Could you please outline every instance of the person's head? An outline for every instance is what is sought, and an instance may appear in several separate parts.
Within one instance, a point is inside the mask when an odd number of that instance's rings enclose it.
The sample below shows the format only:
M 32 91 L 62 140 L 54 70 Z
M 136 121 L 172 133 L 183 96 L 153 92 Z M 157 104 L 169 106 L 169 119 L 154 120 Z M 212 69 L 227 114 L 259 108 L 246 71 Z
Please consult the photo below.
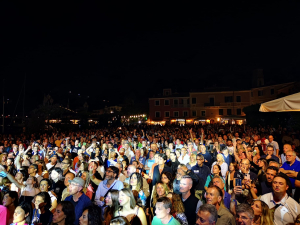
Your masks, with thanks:
M 186 155 L 187 151 L 187 149 L 185 148 L 181 148 L 181 153 L 182 157 L 184 155 Z
M 122 216 L 116 216 L 118 217 L 114 217 L 110 222 L 110 225 L 130 225 L 130 224 L 127 218 Z
M 240 161 L 242 162 L 240 164 L 241 168 L 241 171 L 244 173 L 248 173 L 248 172 L 250 168 L 250 163 L 249 159 L 244 159 Z
M 236 224 L 239 225 L 251 225 L 253 224 L 254 212 L 250 205 L 242 203 L 242 204 L 236 206 Z
M 83 189 L 85 185 L 85 181 L 81 178 L 80 177 L 76 177 L 72 180 L 69 180 L 70 185 L 69 186 L 68 188 L 69 190 L 70 195 L 75 195 L 81 192 Z
M 186 193 L 190 192 L 191 188 L 192 188 L 193 182 L 192 178 L 188 175 L 185 175 L 181 178 L 180 183 L 180 193 Z
M 105 179 L 108 180 L 113 180 L 118 179 L 119 171 L 119 169 L 118 168 L 114 166 L 111 166 L 107 168 L 105 175 Z
M 16 208 L 14 212 L 13 218 L 13 222 L 16 223 L 20 223 L 24 221 L 26 222 L 24 223 L 30 224 L 32 215 L 32 208 L 30 203 L 23 201 L 25 202 L 21 202 Z
M 266 170 L 266 179 L 269 184 L 271 184 L 274 178 L 277 174 L 278 172 L 278 168 L 273 166 L 269 166 Z
M 49 179 L 45 178 L 41 180 L 39 186 L 40 191 L 43 192 L 48 192 L 51 186 L 51 181 Z
M 283 147 L 283 151 L 285 155 L 287 151 L 292 151 L 292 147 L 291 144 L 284 144 Z
M 229 171 L 236 171 L 238 169 L 237 164 L 236 162 L 231 162 L 229 165 Z
M 79 224 L 82 225 L 101 225 L 102 223 L 101 214 L 101 210 L 98 206 L 94 205 L 88 206 L 90 207 L 85 208 L 80 218 L 79 219 Z
M 12 166 L 14 163 L 14 158 L 8 158 L 6 162 L 7 167 L 8 166 Z
M 140 149 L 137 149 L 135 153 L 136 158 L 139 159 L 141 155 L 141 153 Z
M 50 196 L 48 192 L 42 192 L 38 193 L 35 197 L 34 204 L 36 209 L 40 209 L 44 208 L 48 209 L 51 208 L 51 200 Z
M 196 155 L 195 154 L 191 154 L 190 157 L 190 163 L 195 163 L 196 161 Z
M 182 176 L 186 175 L 188 170 L 186 166 L 184 165 L 180 165 L 180 167 L 178 167 L 176 175 L 176 179 L 179 180 L 183 177 Z
M 215 225 L 218 218 L 218 215 L 216 207 L 213 205 L 207 204 L 203 204 L 205 205 L 201 205 L 197 213 L 197 217 L 196 222 L 197 225 Z
M 36 163 L 37 160 L 39 160 L 39 156 L 37 155 L 33 155 L 32 157 L 31 155 L 30 161 L 32 164 Z
M 67 170 L 67 169 L 72 167 L 72 159 L 66 158 L 62 161 L 61 165 L 61 169 L 63 170 Z
M 70 183 L 69 184 L 69 180 L 73 180 L 75 178 L 75 174 L 70 172 L 69 172 L 65 175 L 64 184 L 67 188 L 68 187 Z
M 283 195 L 288 191 L 289 187 L 291 187 L 291 183 L 289 179 L 285 174 L 279 173 L 274 177 L 274 178 L 272 182 L 272 186 L 273 192 L 274 195 L 278 194 Z
M 269 166 L 273 166 L 279 169 L 280 165 L 278 162 L 274 161 L 269 161 Z
M 30 176 L 29 176 L 26 181 L 26 185 L 32 185 L 33 187 L 37 187 L 38 182 L 36 177 Z
M 293 151 L 287 151 L 286 154 L 286 162 L 289 164 L 293 164 L 295 162 L 296 158 L 296 153 Z
M 136 167 L 132 165 L 129 165 L 127 168 L 127 176 L 129 176 L 130 177 L 132 173 L 136 172 Z
M 162 171 L 161 177 L 161 181 L 169 186 L 169 183 L 170 185 L 173 181 L 172 174 L 170 172 L 164 171 L 163 173 Z
M 89 164 L 89 170 L 96 170 L 98 167 L 98 163 L 95 161 L 91 161 Z
M 55 154 L 53 154 L 50 159 L 50 160 L 53 165 L 57 163 L 58 159 L 58 156 Z
M 268 137 L 270 144 L 274 139 L 275 138 L 271 135 L 269 135 L 269 139 Z
M 33 164 L 29 166 L 28 170 L 28 174 L 33 175 L 35 175 L 37 173 L 38 169 L 38 168 L 37 164 Z
M 86 162 L 81 162 L 79 168 L 79 170 L 83 172 L 84 171 L 88 171 L 88 165 L 90 165 Z
M 170 160 L 173 162 L 175 162 L 177 158 L 176 155 L 176 153 L 174 152 L 170 152 Z
M 133 186 L 135 190 L 139 191 L 143 189 L 143 182 L 142 178 L 143 179 L 140 173 L 135 172 L 131 174 L 130 179 L 130 186 L 132 190 Z
M 201 168 L 204 162 L 204 156 L 201 154 L 197 154 L 196 159 L 198 166 L 201 166 Z
M 206 192 L 206 200 L 207 204 L 215 205 L 216 206 L 221 204 L 223 198 L 223 194 L 221 189 L 219 187 L 215 186 L 209 186 Z
M 221 172 L 221 168 L 220 165 L 216 164 L 213 166 L 213 170 L 212 170 L 214 175 L 222 176 Z
M 8 207 L 12 205 L 14 205 L 16 208 L 18 205 L 18 193 L 15 191 L 9 191 L 4 194 L 2 202 L 3 206 Z
M 274 150 L 273 145 L 268 145 L 267 148 L 267 154 L 271 156 L 272 154 L 273 156 Z
M 119 191 L 117 190 L 112 190 L 108 192 L 105 198 L 105 202 L 106 206 L 109 206 L 114 209 L 117 209 L 119 204 Z M 113 211 L 115 210 L 111 210 Z
M 264 159 L 260 158 L 258 161 L 258 166 L 264 171 L 265 171 L 268 165 L 268 163 L 266 159 Z
M 164 219 L 168 217 L 170 215 L 172 207 L 172 203 L 170 199 L 167 197 L 162 197 L 158 199 L 155 206 L 156 206 L 156 211 L 155 209 L 156 217 L 159 219 Z
M 73 204 L 69 201 L 61 201 L 57 206 L 54 213 L 53 212 L 53 217 L 52 222 L 57 224 L 59 223 L 63 223 L 64 220 L 64 224 L 69 225 L 74 224 L 75 218 L 75 209 Z
M 57 182 L 57 181 L 62 179 L 63 172 L 61 168 L 55 167 L 52 171 L 50 175 L 51 179 L 56 182 Z
M 212 182 L 214 183 L 212 184 L 218 187 L 222 190 L 223 190 L 225 185 L 222 177 L 218 176 L 214 176 Z
M 119 204 L 122 208 L 125 205 L 129 204 L 130 208 L 133 209 L 134 209 L 136 205 L 136 201 L 135 200 L 132 192 L 131 189 L 127 188 L 123 188 L 120 192 L 119 190 Z
M 158 161 L 158 165 L 164 165 L 167 160 L 167 156 L 163 153 L 159 155 Z
M 222 154 L 217 154 L 217 158 L 216 156 L 217 160 L 218 163 L 223 163 L 224 162 L 224 158 Z
M 264 215 L 268 215 L 269 208 L 267 204 L 264 202 L 260 200 L 254 200 L 251 206 L 251 208 L 252 208 L 254 212 L 254 216 L 257 216 L 262 217 Z
M 152 150 L 150 151 L 149 152 L 149 158 L 152 159 L 153 159 L 155 154 Z

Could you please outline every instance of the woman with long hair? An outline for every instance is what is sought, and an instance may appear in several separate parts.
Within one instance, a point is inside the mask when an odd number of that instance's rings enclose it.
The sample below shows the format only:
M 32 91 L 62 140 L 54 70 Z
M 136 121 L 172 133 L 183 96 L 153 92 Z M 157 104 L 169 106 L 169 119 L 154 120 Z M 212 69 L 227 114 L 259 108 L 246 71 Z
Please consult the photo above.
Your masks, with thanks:
M 52 184 L 50 180 L 46 178 L 40 181 L 40 183 L 39 187 L 41 192 L 47 192 L 49 194 L 51 201 L 50 207 L 49 210 L 51 211 L 56 208 L 57 204 L 57 198 L 55 194 L 53 194 L 55 193 L 49 190 L 51 188 Z
M 51 172 L 50 176 L 52 184 L 50 190 L 54 192 L 59 200 L 61 199 L 62 193 L 65 187 L 63 182 L 62 177 L 63 172 L 61 168 L 55 167 Z
M 114 217 L 115 210 L 116 211 L 119 207 L 119 191 L 117 190 L 112 190 L 108 192 L 105 198 L 105 205 L 107 206 L 104 211 L 104 223 L 105 225 L 109 225 L 110 220 Z
M 7 224 L 11 224 L 13 221 L 14 212 L 16 208 L 18 205 L 18 193 L 15 191 L 9 191 L 4 194 L 2 202 L 2 205 L 6 207 L 9 213 L 8 214 L 9 216 L 8 221 L 9 223 Z
M 132 191 L 136 191 L 138 196 L 137 195 L 136 201 L 137 205 L 144 208 L 146 205 L 146 201 L 147 197 L 146 197 L 144 192 L 143 191 L 143 179 L 140 173 L 137 173 L 135 172 L 131 174 L 130 179 L 130 188 Z
M 28 176 L 28 173 L 24 170 L 20 170 L 16 173 L 15 178 L 16 182 L 20 183 L 18 184 L 22 184 L 27 180 Z M 21 188 L 19 188 L 13 181 L 10 188 L 11 191 L 16 191 L 20 197 L 21 192 Z
M 266 175 L 265 173 L 268 166 L 268 164 L 267 160 L 263 159 L 259 159 L 258 161 L 258 165 L 260 169 L 258 173 L 258 176 L 257 177 L 260 182 L 264 182 L 266 179 Z
M 82 225 L 102 225 L 101 213 L 101 209 L 97 206 L 96 205 L 92 205 L 84 209 L 84 210 L 81 217 L 79 219 L 79 224 Z
M 13 219 L 13 223 L 10 225 L 29 225 L 31 224 L 32 210 L 31 204 L 27 202 L 21 202 L 17 207 L 14 212 Z
M 53 214 L 52 224 L 61 225 L 74 225 L 75 217 L 75 210 L 74 206 L 71 202 L 67 201 L 61 201 L 58 205 L 54 213 Z
M 85 171 L 84 164 L 82 168 L 81 165 L 81 164 L 85 162 L 86 162 L 85 159 L 85 154 L 84 156 L 81 152 L 81 154 L 78 154 L 78 162 L 76 162 L 74 169 L 77 174 L 79 171 Z
M 186 216 L 184 212 L 185 212 L 185 209 L 181 198 L 180 195 L 176 194 L 172 194 L 172 200 L 171 198 L 172 204 L 172 206 L 170 214 L 182 225 L 188 225 L 187 217 Z
M 130 224 L 126 217 L 120 216 L 116 216 L 118 217 L 114 217 L 110 222 L 109 225 L 130 225 Z
M 235 162 L 231 162 L 229 166 L 229 170 L 227 171 L 226 178 L 226 189 L 229 191 L 227 191 L 230 195 L 233 191 L 234 185 L 234 175 L 237 170 L 237 163 Z
M 150 208 L 152 212 L 152 214 L 155 214 L 155 206 L 158 198 L 159 199 L 161 197 L 169 197 L 167 198 L 172 199 L 172 194 L 169 193 L 170 190 L 169 189 L 167 185 L 161 181 L 159 181 L 153 188 L 152 194 L 150 202 Z M 149 212 L 149 209 L 147 209 L 147 216 Z
M 214 176 L 217 175 L 221 177 L 222 177 L 221 169 L 220 165 L 216 164 L 212 166 L 212 174 L 208 176 L 204 187 L 206 191 L 208 187 L 210 183 L 211 183 Z
M 173 179 L 174 181 L 172 174 L 170 172 L 166 172 L 166 171 L 162 173 L 161 176 L 161 181 L 165 184 L 166 184 L 169 190 L 169 193 L 173 193 Z
M 254 212 L 254 220 L 253 218 L 254 223 L 252 224 L 267 225 L 273 225 L 274 223 L 274 219 L 272 215 L 271 211 L 266 203 L 260 200 L 254 200 L 254 201 L 251 206 Z
M 41 192 L 35 196 L 34 204 L 35 208 L 33 210 L 32 223 L 36 222 L 37 223 L 41 223 L 46 225 L 51 223 L 53 214 L 51 212 L 49 209 L 51 208 L 51 202 L 50 195 L 46 192 Z
M 223 155 L 221 154 L 217 154 L 216 159 L 218 160 L 212 164 L 212 167 L 214 166 L 215 165 L 219 165 L 221 168 L 221 172 L 223 179 L 226 179 L 226 174 L 228 170 L 228 166 L 224 159 Z M 213 168 L 211 170 L 212 172 Z
M 147 222 L 145 214 L 142 208 L 136 205 L 136 202 L 133 195 L 131 190 L 127 188 L 123 188 L 119 193 L 119 209 L 115 211 L 114 215 L 117 216 L 123 216 L 127 218 L 129 222 L 135 220 L 139 219 L 142 225 L 147 225 Z

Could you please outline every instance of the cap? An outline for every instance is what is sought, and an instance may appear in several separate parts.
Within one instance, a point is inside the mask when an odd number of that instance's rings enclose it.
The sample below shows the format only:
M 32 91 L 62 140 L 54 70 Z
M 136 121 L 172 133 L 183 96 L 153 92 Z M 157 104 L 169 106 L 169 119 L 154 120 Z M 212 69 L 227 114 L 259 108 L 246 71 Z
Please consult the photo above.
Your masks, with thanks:
M 52 154 L 50 157 L 50 158 L 55 157 L 59 158 L 58 157 L 58 155 L 56 154 Z
M 85 182 L 82 178 L 78 177 L 76 177 L 72 180 L 68 180 L 68 181 L 70 184 L 73 183 L 79 184 L 80 186 L 84 187 L 85 183 Z

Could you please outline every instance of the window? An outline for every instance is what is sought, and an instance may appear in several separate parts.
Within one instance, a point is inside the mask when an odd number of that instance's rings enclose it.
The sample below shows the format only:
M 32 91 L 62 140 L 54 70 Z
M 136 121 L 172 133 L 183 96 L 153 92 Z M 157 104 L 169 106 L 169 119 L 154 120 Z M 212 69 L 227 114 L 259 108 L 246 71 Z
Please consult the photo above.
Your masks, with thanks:
M 241 102 L 241 96 L 236 96 L 236 102 Z
M 237 115 L 241 115 L 241 109 L 238 108 L 237 111 Z
M 231 115 L 232 113 L 231 109 L 227 109 L 227 115 Z
M 196 98 L 192 98 L 192 104 L 196 104 Z
M 155 106 L 159 106 L 160 104 L 160 100 L 155 100 Z
M 271 91 L 271 95 L 274 95 L 275 91 L 274 89 L 269 90 Z
M 223 115 L 223 109 L 219 109 L 219 115 Z
M 157 118 L 162 117 L 160 115 L 160 111 L 156 111 L 155 114 L 156 119 Z
M 258 96 L 263 96 L 263 90 L 259 90 L 258 92 Z
M 164 105 L 167 106 L 169 105 L 169 100 L 164 100 Z
M 201 111 L 201 116 L 206 116 L 206 111 Z
M 174 111 L 174 113 L 173 111 L 174 117 L 179 117 L 179 112 L 178 111 Z
M 225 102 L 233 102 L 233 96 L 225 96 Z
M 192 111 L 192 116 L 197 116 L 197 115 L 196 111 Z
M 178 100 L 176 99 L 174 99 L 174 105 L 178 105 Z
M 165 111 L 165 117 L 170 117 L 170 112 L 169 111 Z
M 186 111 L 184 111 L 183 114 L 184 117 L 188 117 L 188 112 Z

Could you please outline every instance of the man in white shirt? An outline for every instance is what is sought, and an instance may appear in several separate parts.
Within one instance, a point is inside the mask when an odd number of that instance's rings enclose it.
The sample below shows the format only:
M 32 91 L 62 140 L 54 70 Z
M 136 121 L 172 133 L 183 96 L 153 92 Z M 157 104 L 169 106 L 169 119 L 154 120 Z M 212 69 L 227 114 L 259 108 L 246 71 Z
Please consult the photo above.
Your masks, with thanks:
M 287 191 L 289 187 L 291 184 L 289 179 L 286 175 L 279 173 L 278 175 L 274 177 L 272 184 L 273 192 L 262 195 L 260 200 L 266 203 L 269 207 L 269 209 L 275 209 L 274 214 L 274 223 L 277 225 L 294 224 L 295 221 L 297 217 L 300 213 L 300 205 L 292 198 L 288 196 Z
M 275 139 L 274 138 L 271 134 L 268 139 L 269 140 L 269 144 L 273 146 L 274 150 L 274 155 L 278 157 L 279 158 L 280 157 L 279 154 L 279 146 L 277 142 L 273 140 Z

